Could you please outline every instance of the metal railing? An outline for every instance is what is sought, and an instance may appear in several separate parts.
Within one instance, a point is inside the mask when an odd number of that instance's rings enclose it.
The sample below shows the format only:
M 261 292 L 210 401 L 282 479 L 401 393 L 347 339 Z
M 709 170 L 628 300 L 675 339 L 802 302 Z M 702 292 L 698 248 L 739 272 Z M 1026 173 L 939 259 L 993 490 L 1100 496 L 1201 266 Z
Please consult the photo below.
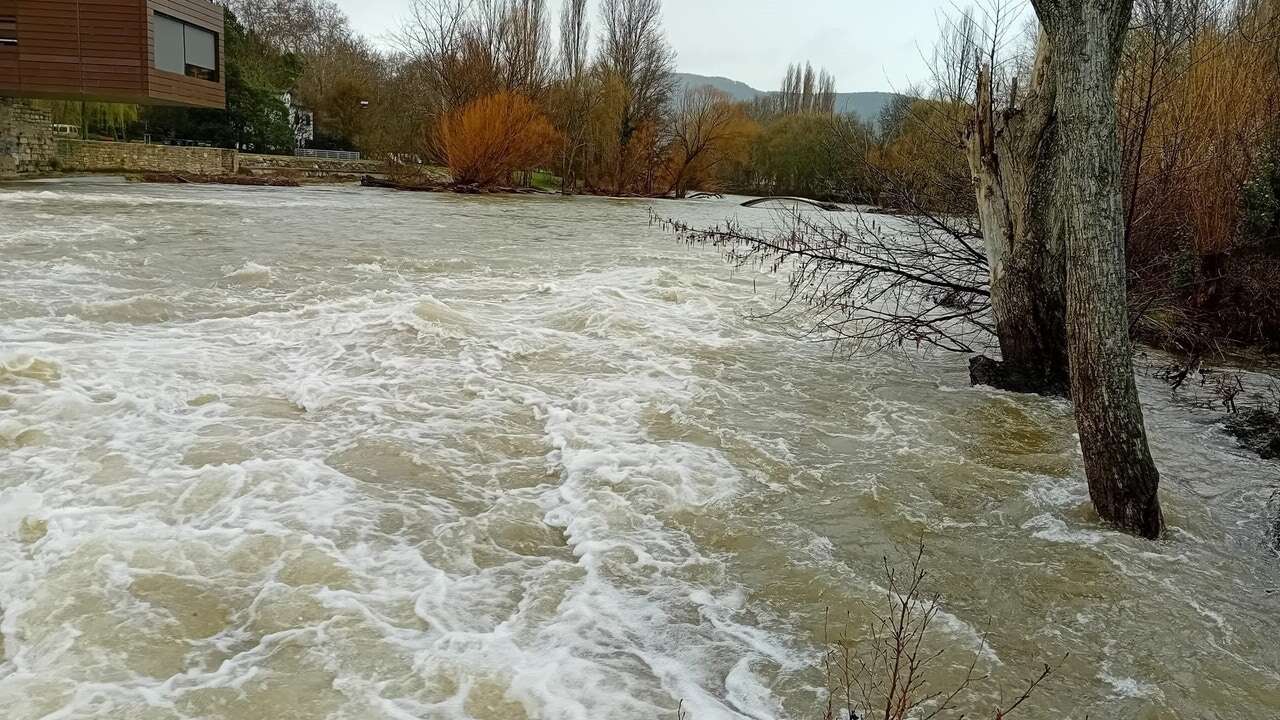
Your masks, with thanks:
M 322 150 L 314 149 L 300 148 L 295 150 L 295 156 L 300 157 L 323 159 L 344 160 L 361 160 L 361 153 L 352 151 Z

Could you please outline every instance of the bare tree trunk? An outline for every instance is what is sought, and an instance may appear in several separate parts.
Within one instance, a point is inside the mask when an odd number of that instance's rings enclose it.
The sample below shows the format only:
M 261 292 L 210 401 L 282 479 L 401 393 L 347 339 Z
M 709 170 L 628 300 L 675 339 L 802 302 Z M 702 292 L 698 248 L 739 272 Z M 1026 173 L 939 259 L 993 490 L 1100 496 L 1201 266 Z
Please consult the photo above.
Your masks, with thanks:
M 1123 202 L 1114 87 L 1122 47 L 1132 8 L 1132 0 L 1034 0 L 1035 8 L 1051 41 L 1061 153 L 1054 218 L 1067 252 L 1067 314 L 1072 396 L 1091 498 L 1101 517 L 1128 531 L 1153 539 L 1161 534 L 1164 525 L 1158 495 L 1159 474 L 1150 454 L 1133 372 L 1126 301 Z
M 1066 395 L 1070 386 L 1066 331 L 1065 258 L 1063 245 L 1053 231 L 1051 211 L 1058 149 L 1048 41 L 1042 35 L 1030 81 L 1020 98 L 1015 86 L 1009 108 L 997 114 L 994 107 L 989 67 L 980 72 L 975 120 L 968 138 L 969 165 L 975 180 L 977 203 L 990 269 L 992 311 L 1002 355 L 1000 362 L 981 356 L 970 361 L 971 381 L 1017 392 Z

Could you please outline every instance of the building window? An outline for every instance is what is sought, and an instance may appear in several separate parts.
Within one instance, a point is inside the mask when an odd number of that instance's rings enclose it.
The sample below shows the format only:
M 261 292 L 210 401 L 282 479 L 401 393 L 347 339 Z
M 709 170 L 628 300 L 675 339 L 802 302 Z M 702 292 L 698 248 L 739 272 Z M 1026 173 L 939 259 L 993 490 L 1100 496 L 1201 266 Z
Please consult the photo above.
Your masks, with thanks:
M 214 33 L 187 24 L 184 29 L 186 60 L 186 75 L 212 81 L 217 81 L 216 38 Z
M 17 18 L 13 16 L 0 16 L 0 47 L 17 45 L 18 41 L 17 34 Z
M 157 69 L 180 74 L 185 74 L 185 59 L 183 23 L 161 15 L 155 15 L 154 20 L 154 62 Z
M 157 69 L 209 81 L 218 81 L 217 46 L 217 34 L 158 13 L 154 17 L 154 64 Z

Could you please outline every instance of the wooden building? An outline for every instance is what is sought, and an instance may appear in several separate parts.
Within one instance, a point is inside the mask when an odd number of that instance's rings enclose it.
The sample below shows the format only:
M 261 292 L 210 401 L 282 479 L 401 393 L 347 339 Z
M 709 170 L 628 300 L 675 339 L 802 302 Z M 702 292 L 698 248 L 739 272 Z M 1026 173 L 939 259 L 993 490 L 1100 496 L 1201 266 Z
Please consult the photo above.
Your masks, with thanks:
M 223 55 L 223 7 L 211 0 L 0 0 L 0 96 L 218 108 L 226 106 Z

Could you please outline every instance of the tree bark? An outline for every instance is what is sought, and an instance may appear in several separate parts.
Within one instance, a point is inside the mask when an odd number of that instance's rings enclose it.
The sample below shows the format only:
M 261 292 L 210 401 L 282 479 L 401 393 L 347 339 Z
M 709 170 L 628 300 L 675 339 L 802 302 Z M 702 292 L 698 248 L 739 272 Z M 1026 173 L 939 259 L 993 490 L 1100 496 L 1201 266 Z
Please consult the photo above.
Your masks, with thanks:
M 1008 109 L 995 112 L 989 67 L 981 70 L 975 118 L 968 139 L 968 157 L 975 184 L 979 214 L 989 263 L 992 311 L 1003 361 L 980 357 L 971 360 L 971 380 L 976 384 L 987 384 L 1013 391 L 1066 396 L 1070 386 L 1066 328 L 1065 255 L 1061 239 L 1053 232 L 1052 207 L 1058 149 L 1049 43 L 1042 35 L 1038 44 L 1036 61 L 1027 87 L 1020 98 L 1015 87 Z
M 1134 0 L 1032 0 L 1049 38 L 1054 58 L 1052 68 L 1061 152 L 1054 212 L 1055 224 L 1067 253 L 1067 318 L 1071 392 L 1091 498 L 1100 516 L 1120 528 L 1148 538 L 1158 538 L 1164 526 L 1158 495 L 1159 474 L 1150 454 L 1133 372 L 1126 301 L 1123 200 L 1114 90 L 1120 55 Z

